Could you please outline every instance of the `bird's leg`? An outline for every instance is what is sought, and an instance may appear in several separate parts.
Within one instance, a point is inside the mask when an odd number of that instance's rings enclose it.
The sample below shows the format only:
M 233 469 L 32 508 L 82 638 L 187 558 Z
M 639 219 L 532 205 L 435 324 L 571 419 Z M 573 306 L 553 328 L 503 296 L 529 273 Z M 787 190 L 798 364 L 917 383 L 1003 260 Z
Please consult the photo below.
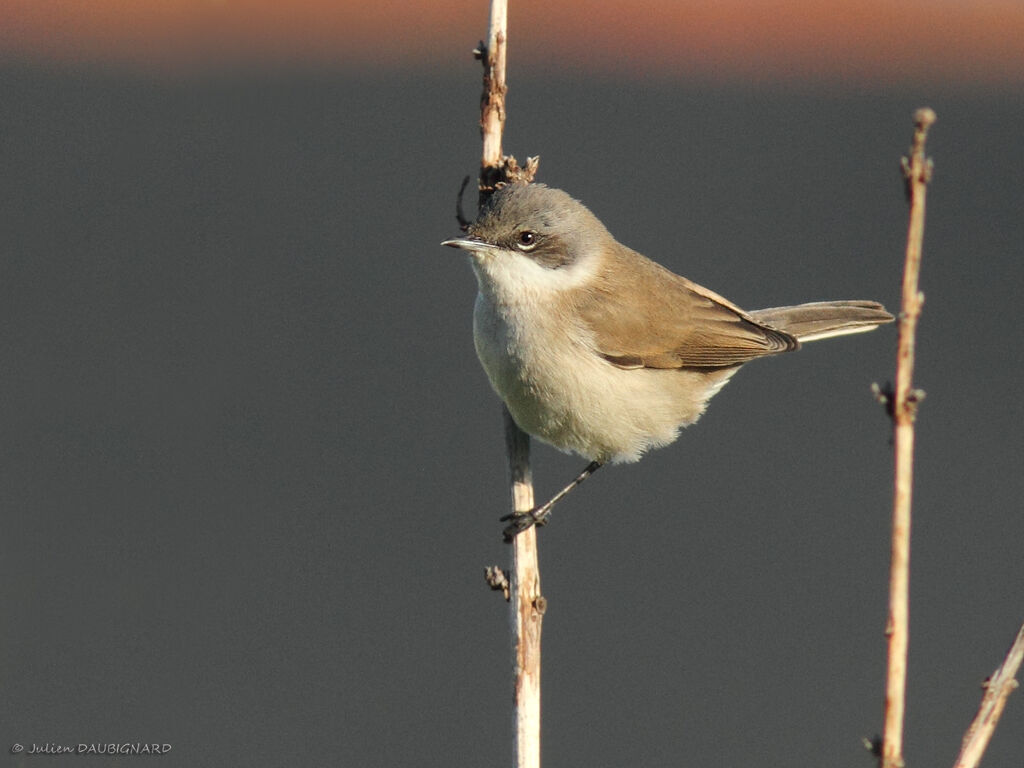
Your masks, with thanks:
M 575 479 L 544 504 L 524 513 L 515 513 L 503 516 L 502 521 L 512 521 L 504 530 L 505 541 L 511 541 L 514 536 L 534 525 L 544 525 L 553 506 L 583 482 L 604 464 L 599 461 L 592 461 Z

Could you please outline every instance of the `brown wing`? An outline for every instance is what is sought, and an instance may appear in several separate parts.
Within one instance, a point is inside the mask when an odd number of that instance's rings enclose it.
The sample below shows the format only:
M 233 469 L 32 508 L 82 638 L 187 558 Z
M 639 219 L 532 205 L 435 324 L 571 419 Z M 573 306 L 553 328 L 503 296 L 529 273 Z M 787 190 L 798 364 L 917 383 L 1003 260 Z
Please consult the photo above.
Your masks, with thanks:
M 635 252 L 617 244 L 617 251 L 595 283 L 598 289 L 586 293 L 578 308 L 580 316 L 593 332 L 599 352 L 613 364 L 625 368 L 729 367 L 759 357 L 794 349 L 800 345 L 795 337 L 756 322 L 740 309 L 722 297 L 673 273 Z M 629 271 L 635 279 L 623 280 L 622 273 Z

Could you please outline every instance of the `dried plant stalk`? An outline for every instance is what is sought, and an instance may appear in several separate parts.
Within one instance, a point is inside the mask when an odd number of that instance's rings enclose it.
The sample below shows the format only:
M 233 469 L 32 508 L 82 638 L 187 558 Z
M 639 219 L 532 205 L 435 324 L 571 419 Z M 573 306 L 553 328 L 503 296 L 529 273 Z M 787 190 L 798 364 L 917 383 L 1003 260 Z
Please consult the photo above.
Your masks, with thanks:
M 512 538 L 513 562 L 510 590 L 510 603 L 514 653 L 514 714 L 515 746 L 513 765 L 517 768 L 540 768 L 541 699 L 540 694 L 541 652 L 541 633 L 545 602 L 540 589 L 536 525 L 531 527 Z M 529 437 L 518 428 L 508 411 L 504 409 L 507 449 L 510 468 L 513 512 L 527 512 L 533 508 L 534 500 L 529 459 Z
M 925 154 L 926 134 L 936 118 L 934 111 L 924 107 L 915 113 L 915 128 L 910 157 L 903 160 L 910 206 L 899 331 L 895 391 L 891 394 L 890 409 L 894 426 L 895 466 L 889 609 L 886 631 L 888 638 L 888 658 L 883 738 L 881 756 L 881 768 L 903 768 L 902 744 L 906 689 L 906 674 L 909 620 L 909 573 L 914 434 L 914 422 L 920 393 L 912 388 L 917 323 L 924 298 L 918 287 L 924 227 L 926 191 L 931 175 L 931 165 Z
M 536 528 L 532 527 L 512 538 L 512 573 L 509 582 L 510 619 L 512 627 L 514 682 L 514 742 L 513 765 L 517 768 L 540 768 L 540 642 L 544 603 L 540 588 Z M 507 0 L 492 0 L 487 43 L 480 52 L 484 67 L 484 82 L 481 100 L 481 127 L 483 147 L 479 185 L 481 204 L 500 181 L 530 180 L 537 167 L 537 158 L 529 158 L 525 168 L 519 168 L 514 158 L 503 156 L 502 139 L 505 118 L 507 27 Z M 503 408 L 512 497 L 513 514 L 529 512 L 535 506 L 529 458 L 530 437 L 515 424 L 507 408 Z
M 985 693 L 977 715 L 965 735 L 961 751 L 954 768 L 977 768 L 1001 715 L 1009 694 L 1019 686 L 1015 677 L 1024 659 L 1024 624 L 1018 632 L 1015 640 L 1001 665 L 996 669 L 984 685 Z

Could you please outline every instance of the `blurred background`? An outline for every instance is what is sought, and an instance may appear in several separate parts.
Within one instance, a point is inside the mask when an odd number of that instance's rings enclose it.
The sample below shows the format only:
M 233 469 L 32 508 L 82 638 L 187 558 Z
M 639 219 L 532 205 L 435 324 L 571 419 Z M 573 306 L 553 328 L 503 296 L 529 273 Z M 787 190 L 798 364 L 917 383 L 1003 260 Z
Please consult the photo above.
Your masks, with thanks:
M 510 759 L 510 657 L 506 605 L 484 585 L 483 567 L 508 561 L 500 533 L 508 499 L 500 407 L 474 357 L 470 321 L 476 283 L 463 257 L 438 243 L 456 232 L 456 190 L 478 168 L 480 68 L 470 54 L 488 24 L 485 1 L 346 3 L 191 0 L 145 3 L 13 0 L 0 9 L 0 520 L 0 745 L 10 766 L 67 765 L 72 756 L 26 754 L 36 745 L 167 743 L 162 765 L 501 765 Z M 939 113 L 928 147 L 937 167 L 928 202 L 916 384 L 928 392 L 918 422 L 906 764 L 951 765 L 990 675 L 1024 619 L 1021 354 L 1013 317 L 1023 285 L 1024 6 L 1015 0 L 657 2 L 625 4 L 511 0 L 507 153 L 542 156 L 539 179 L 583 199 L 621 241 L 748 308 L 833 298 L 866 298 L 898 306 L 907 211 L 898 167 L 920 105 Z M 893 377 L 896 335 L 892 327 L 746 366 L 677 443 L 629 466 L 606 469 L 560 505 L 540 537 L 544 595 L 544 760 L 551 765 L 624 766 L 733 765 L 872 767 L 861 741 L 881 731 L 891 492 L 890 424 L 869 389 Z M 1018 768 L 1024 758 L 1024 699 L 1013 695 L 983 765 Z M 534 443 L 536 495 L 547 498 L 586 463 Z M 94 765 L 133 765 L 143 757 L 93 757 Z

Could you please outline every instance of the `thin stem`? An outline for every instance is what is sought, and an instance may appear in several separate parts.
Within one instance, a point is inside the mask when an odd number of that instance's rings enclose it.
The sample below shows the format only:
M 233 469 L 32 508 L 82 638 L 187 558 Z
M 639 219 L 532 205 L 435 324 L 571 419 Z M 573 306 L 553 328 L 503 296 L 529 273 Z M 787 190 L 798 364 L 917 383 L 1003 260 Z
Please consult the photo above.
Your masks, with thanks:
M 514 651 L 514 768 L 540 768 L 540 712 L 541 633 L 545 602 L 540 589 L 536 527 L 531 527 L 512 540 L 512 576 L 510 586 L 510 604 Z M 518 428 L 508 411 L 504 408 L 506 442 L 510 468 L 513 514 L 527 513 L 533 508 L 534 498 L 529 459 L 530 437 Z
M 481 203 L 497 182 L 503 180 L 504 168 L 502 140 L 506 114 L 505 99 L 507 90 L 506 75 L 507 47 L 507 0 L 491 0 L 488 40 L 482 53 L 484 68 L 483 93 L 481 99 L 481 114 L 482 152 L 480 181 Z
M 996 669 L 984 685 L 985 691 L 978 713 L 965 735 L 961 751 L 954 768 L 977 768 L 1001 715 L 1009 694 L 1019 686 L 1015 678 L 1024 658 L 1024 625 L 1022 625 L 1015 640 L 1001 665 Z
M 903 768 L 903 737 L 909 628 L 909 573 L 914 434 L 914 421 L 920 394 L 912 390 L 916 329 L 923 299 L 918 287 L 924 227 L 926 190 L 931 168 L 924 152 L 928 130 L 937 118 L 932 110 L 925 108 L 915 113 L 915 128 L 910 158 L 903 161 L 910 201 L 910 212 L 903 283 L 902 309 L 900 318 L 895 391 L 891 405 L 892 418 L 894 423 L 895 469 L 890 576 L 889 614 L 886 630 L 888 637 L 888 657 L 884 725 L 881 760 L 882 768 Z
M 482 164 L 486 167 L 497 167 L 501 165 L 503 153 L 502 148 L 502 138 L 505 119 L 505 110 L 504 97 L 506 90 L 507 22 L 507 0 L 491 0 L 489 31 L 486 54 L 488 59 L 486 69 L 490 76 L 490 87 L 485 95 L 486 100 L 482 113 L 482 137 L 483 141 Z
M 545 603 L 540 591 L 536 530 L 532 528 L 515 538 L 512 544 L 512 572 L 510 580 L 510 618 L 512 626 L 514 672 L 514 742 L 513 765 L 517 768 L 540 768 L 540 636 Z M 481 102 L 482 159 L 479 185 L 481 205 L 498 182 L 507 180 L 511 170 L 521 174 L 513 159 L 503 157 L 502 138 L 506 114 L 507 0 L 492 0 L 487 44 L 481 52 L 484 66 L 483 92 Z M 504 420 L 514 514 L 526 513 L 534 507 L 533 491 L 529 457 L 530 440 L 504 408 Z M 531 174 L 536 168 L 536 159 L 527 163 L 526 173 Z

